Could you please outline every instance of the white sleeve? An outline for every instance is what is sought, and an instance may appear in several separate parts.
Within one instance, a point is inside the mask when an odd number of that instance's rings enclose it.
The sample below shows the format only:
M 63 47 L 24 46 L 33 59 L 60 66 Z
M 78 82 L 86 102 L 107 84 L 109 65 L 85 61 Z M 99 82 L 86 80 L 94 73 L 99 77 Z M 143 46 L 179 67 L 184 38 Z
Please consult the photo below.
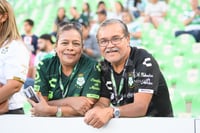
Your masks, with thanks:
M 167 6 L 166 2 L 162 1 L 164 2 L 160 2 L 163 4 L 161 6 L 162 12 L 167 12 L 168 8 L 168 4 Z
M 13 45 L 9 47 L 9 52 L 5 62 L 4 70 L 5 70 L 4 72 L 6 80 L 10 79 L 14 79 L 23 82 L 26 80 L 27 73 L 28 71 L 29 61 L 30 55 L 28 51 L 23 44 L 20 43 L 22 42 L 16 41 Z

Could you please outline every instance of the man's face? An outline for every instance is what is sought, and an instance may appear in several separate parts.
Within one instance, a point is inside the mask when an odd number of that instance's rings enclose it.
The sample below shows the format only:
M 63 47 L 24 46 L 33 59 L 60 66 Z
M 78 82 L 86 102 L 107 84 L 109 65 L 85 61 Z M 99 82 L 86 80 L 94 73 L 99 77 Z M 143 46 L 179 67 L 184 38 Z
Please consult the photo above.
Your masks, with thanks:
M 101 27 L 98 33 L 98 37 L 97 35 L 99 46 L 100 46 L 100 50 L 102 55 L 105 59 L 111 63 L 117 63 L 124 59 L 126 57 L 128 49 L 129 49 L 130 45 L 129 46 L 130 38 L 131 37 L 124 35 L 123 30 L 119 24 L 117 23 L 113 24 L 111 24 L 104 27 Z M 111 39 L 112 41 L 112 42 L 110 41 Z M 109 39 L 109 43 L 108 41 Z
M 38 49 L 41 51 L 46 51 L 46 46 L 47 40 L 41 39 L 42 38 L 38 39 Z
M 98 22 L 101 23 L 106 19 L 106 16 L 103 14 L 98 13 L 97 16 L 98 14 Z
M 31 31 L 32 30 L 32 26 L 31 25 L 30 26 L 28 22 L 24 22 L 24 30 L 26 33 Z

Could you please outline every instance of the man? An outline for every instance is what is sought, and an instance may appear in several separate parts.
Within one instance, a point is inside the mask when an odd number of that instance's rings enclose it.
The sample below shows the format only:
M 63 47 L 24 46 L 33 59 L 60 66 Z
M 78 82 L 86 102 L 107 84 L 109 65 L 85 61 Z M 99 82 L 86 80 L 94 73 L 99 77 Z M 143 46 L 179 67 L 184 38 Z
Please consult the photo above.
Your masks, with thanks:
M 84 39 L 84 53 L 91 57 L 95 59 L 100 59 L 100 52 L 97 42 L 96 37 L 93 35 L 89 35 L 89 25 L 88 25 L 84 23 L 82 23 L 83 41 Z
M 50 56 L 50 57 L 55 55 L 54 45 L 53 47 L 54 42 L 52 40 L 52 36 L 48 34 L 43 34 L 43 36 L 42 34 L 38 40 L 38 50 L 39 48 L 40 52 L 38 52 L 35 58 L 34 66 L 37 67 L 37 66 L 41 60 L 42 60 Z
M 158 117 L 172 117 L 173 113 L 168 90 L 166 83 L 157 63 L 153 57 L 149 53 L 142 49 L 133 48 L 129 46 L 130 40 L 130 36 L 126 25 L 122 21 L 115 19 L 110 19 L 102 23 L 97 33 L 97 37 L 100 48 L 101 53 L 105 60 L 102 64 L 101 95 L 99 101 L 95 104 L 94 108 L 90 110 L 86 113 L 84 121 L 88 124 L 96 128 L 99 128 L 106 124 L 111 118 L 126 117 L 157 116 Z M 112 106 L 109 106 L 111 102 Z
M 30 19 L 26 19 L 24 22 L 24 28 L 25 34 L 22 35 L 23 40 L 30 50 L 35 56 L 37 49 L 37 43 L 38 37 L 32 33 L 32 30 L 34 25 L 34 21 Z
M 99 10 L 95 13 L 97 14 L 98 22 L 92 25 L 90 30 L 90 34 L 92 35 L 96 35 L 98 29 L 100 24 L 107 19 L 107 14 L 106 10 Z
M 22 35 L 22 38 L 24 42 L 27 46 L 30 52 L 31 52 L 29 66 L 27 77 L 27 79 L 25 83 L 25 87 L 30 85 L 34 85 L 32 84 L 32 80 L 34 77 L 34 63 L 35 57 L 37 50 L 37 44 L 38 38 L 35 34 L 34 35 L 32 31 L 34 26 L 34 21 L 30 19 L 26 19 L 24 22 L 24 28 L 25 34 Z M 30 78 L 30 82 L 29 80 Z
M 24 88 L 27 88 L 29 86 L 34 86 L 34 80 L 36 72 L 36 69 L 38 65 L 43 59 L 51 57 L 55 55 L 55 53 L 53 45 L 54 43 L 51 38 L 51 35 L 47 34 L 43 34 L 43 36 L 42 34 L 38 40 L 38 50 L 39 50 L 36 55 L 34 61 L 34 67 L 32 68 L 33 74 L 32 73 L 33 77 L 27 77 L 27 78 L 24 84 Z M 29 68 L 30 70 L 30 67 Z

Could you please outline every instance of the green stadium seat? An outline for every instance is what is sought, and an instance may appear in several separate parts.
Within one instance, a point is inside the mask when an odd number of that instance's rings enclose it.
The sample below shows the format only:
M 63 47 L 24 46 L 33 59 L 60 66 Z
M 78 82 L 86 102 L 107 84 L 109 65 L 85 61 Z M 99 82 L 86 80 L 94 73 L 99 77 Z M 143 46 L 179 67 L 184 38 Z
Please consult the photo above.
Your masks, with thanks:
M 175 90 L 171 99 L 173 109 L 174 115 L 175 117 L 179 117 L 180 115 L 181 114 L 186 112 L 185 102 L 184 97 L 180 94 L 181 93 Z

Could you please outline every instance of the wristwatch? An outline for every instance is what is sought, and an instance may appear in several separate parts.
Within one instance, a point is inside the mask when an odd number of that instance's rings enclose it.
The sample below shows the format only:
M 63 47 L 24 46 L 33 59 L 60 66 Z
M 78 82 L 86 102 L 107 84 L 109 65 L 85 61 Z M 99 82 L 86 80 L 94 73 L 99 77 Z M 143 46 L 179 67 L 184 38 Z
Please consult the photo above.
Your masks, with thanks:
M 61 107 L 57 107 L 56 117 L 61 117 L 62 115 L 62 111 Z
M 113 107 L 113 114 L 114 118 L 119 118 L 120 116 L 120 112 L 119 108 Z

